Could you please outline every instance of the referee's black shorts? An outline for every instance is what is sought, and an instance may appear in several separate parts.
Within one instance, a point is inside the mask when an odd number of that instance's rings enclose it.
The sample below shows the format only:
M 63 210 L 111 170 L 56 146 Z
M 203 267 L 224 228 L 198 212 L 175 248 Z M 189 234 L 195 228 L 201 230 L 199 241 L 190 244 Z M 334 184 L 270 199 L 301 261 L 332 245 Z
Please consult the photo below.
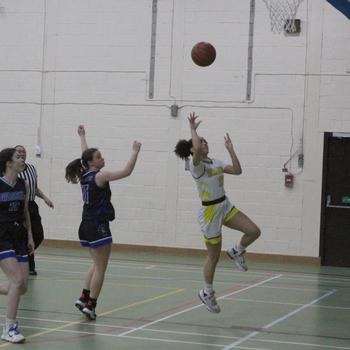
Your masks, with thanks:
M 109 226 L 109 222 L 97 222 L 94 220 L 83 220 L 80 225 L 79 230 L 79 237 L 81 246 L 95 249 L 103 246 L 112 243 L 112 239 L 111 232 Z
M 29 201 L 28 203 L 28 207 L 30 216 L 31 224 L 32 231 L 35 248 L 37 248 L 43 240 L 44 238 L 44 233 L 38 206 L 35 201 Z

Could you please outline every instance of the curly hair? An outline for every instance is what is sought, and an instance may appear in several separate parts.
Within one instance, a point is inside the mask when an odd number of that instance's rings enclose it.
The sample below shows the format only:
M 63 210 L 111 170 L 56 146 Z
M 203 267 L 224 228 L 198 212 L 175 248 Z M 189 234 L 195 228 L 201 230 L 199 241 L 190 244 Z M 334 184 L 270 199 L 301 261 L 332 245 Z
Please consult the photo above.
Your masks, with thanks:
M 191 149 L 193 145 L 192 144 L 192 139 L 188 140 L 182 139 L 183 140 L 179 140 L 176 145 L 174 151 L 176 155 L 182 159 L 186 159 L 191 155 L 192 155 Z

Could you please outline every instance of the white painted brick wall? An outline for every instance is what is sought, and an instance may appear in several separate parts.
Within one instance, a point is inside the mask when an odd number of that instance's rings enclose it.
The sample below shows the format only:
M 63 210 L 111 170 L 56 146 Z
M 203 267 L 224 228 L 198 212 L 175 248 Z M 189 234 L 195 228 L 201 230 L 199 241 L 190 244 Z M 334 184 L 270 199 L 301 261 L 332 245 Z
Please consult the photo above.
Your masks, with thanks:
M 129 159 L 133 139 L 142 141 L 143 147 L 133 176 L 111 184 L 118 219 L 110 225 L 115 241 L 130 244 L 199 248 L 204 248 L 196 218 L 199 202 L 194 182 L 181 161 L 174 156 L 173 150 L 178 138 L 189 138 L 187 114 L 194 109 L 204 119 L 199 131 L 208 139 L 212 156 L 228 161 L 223 142 L 224 132 L 230 132 L 243 167 L 242 176 L 225 176 L 225 188 L 232 202 L 254 220 L 262 228 L 262 237 L 249 249 L 254 252 L 267 253 L 318 256 L 323 131 L 350 131 L 350 77 L 346 72 L 350 70 L 350 23 L 345 17 L 322 0 L 301 4 L 298 16 L 302 21 L 302 34 L 295 37 L 271 34 L 268 13 L 262 1 L 256 1 L 253 79 L 253 101 L 245 102 L 247 69 L 249 6 L 248 0 L 175 0 L 158 0 L 158 11 L 154 101 L 148 100 L 152 0 L 112 0 L 98 1 L 38 0 L 34 1 L 8 0 L 1 3 L 4 9 L 0 17 L 0 125 L 1 147 L 22 143 L 28 148 L 29 160 L 38 167 L 40 186 L 55 202 L 54 212 L 40 203 L 47 238 L 76 240 L 81 213 L 81 196 L 79 186 L 68 185 L 64 179 L 64 169 L 67 163 L 81 154 L 75 128 L 82 122 L 86 125 L 89 145 L 100 147 L 110 169 L 121 168 Z M 281 167 L 300 146 L 304 126 L 305 169 L 295 179 L 294 189 L 285 189 Z M 190 59 L 190 49 L 198 41 L 211 41 L 217 49 L 217 61 L 206 69 L 196 67 Z M 224 228 L 224 248 L 239 240 L 240 234 Z M 41 122 L 42 159 L 34 158 L 33 152 Z M 169 106 L 175 102 L 181 107 L 177 118 L 171 117 Z M 293 171 L 298 171 L 295 158 L 290 164 Z M 40 116 L 40 100 L 46 103 Z M 314 75 L 305 79 L 305 71 Z

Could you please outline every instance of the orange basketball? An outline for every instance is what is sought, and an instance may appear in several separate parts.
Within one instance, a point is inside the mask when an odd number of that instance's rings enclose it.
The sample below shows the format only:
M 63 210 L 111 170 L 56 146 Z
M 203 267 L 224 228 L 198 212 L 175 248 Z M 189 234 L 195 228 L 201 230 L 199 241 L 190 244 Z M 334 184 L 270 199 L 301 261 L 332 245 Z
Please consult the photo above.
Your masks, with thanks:
M 216 51 L 214 47 L 214 46 L 207 42 L 199 42 L 192 48 L 191 55 L 193 62 L 199 66 L 204 67 L 211 65 L 215 60 L 216 56 Z

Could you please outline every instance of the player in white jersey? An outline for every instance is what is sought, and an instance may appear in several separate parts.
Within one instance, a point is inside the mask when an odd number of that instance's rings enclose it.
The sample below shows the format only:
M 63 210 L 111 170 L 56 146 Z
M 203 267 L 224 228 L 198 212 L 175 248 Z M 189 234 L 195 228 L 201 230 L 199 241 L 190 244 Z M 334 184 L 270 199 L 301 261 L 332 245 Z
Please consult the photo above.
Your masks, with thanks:
M 255 241 L 260 235 L 260 229 L 243 213 L 230 203 L 229 199 L 226 197 L 224 187 L 224 173 L 234 175 L 240 175 L 242 172 L 240 163 L 235 153 L 232 142 L 228 133 L 224 136 L 225 146 L 229 154 L 231 160 L 231 164 L 226 164 L 220 160 L 214 159 L 208 157 L 209 149 L 207 141 L 196 133 L 200 122 L 194 112 L 188 118 L 190 126 L 192 139 L 188 140 L 180 140 L 175 147 L 175 152 L 180 158 L 188 160 L 191 173 L 196 183 L 202 204 L 198 214 L 198 219 L 204 238 L 207 249 L 207 256 L 203 267 L 204 281 L 204 288 L 199 291 L 199 297 L 206 306 L 209 311 L 216 313 L 220 312 L 220 308 L 216 302 L 215 293 L 213 289 L 213 282 L 216 266 L 220 256 L 222 241 L 222 225 L 242 232 L 243 235 L 240 241 L 227 251 L 227 255 L 233 259 L 240 271 L 247 271 L 247 266 L 244 257 L 247 247 Z

